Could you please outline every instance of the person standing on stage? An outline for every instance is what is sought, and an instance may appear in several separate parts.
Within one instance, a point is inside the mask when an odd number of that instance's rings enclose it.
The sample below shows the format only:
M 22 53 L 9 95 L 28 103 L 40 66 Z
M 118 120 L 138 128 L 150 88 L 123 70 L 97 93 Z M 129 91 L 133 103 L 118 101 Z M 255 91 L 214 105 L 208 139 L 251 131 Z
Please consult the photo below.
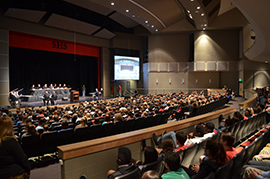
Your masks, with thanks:
M 54 90 L 50 99 L 51 101 L 51 105 L 55 105 L 55 101 L 57 100 L 57 94 L 55 92 Z
M 99 97 L 99 92 L 97 87 L 95 93 L 95 98 L 98 99 Z
M 101 87 L 100 92 L 101 97 L 103 97 L 103 87 L 102 89 Z
M 49 105 L 50 95 L 49 96 L 48 92 L 47 90 L 43 97 L 44 107 L 47 102 L 47 105 Z
M 120 84 L 118 88 L 119 96 L 120 98 L 121 96 L 121 86 Z
M 82 87 L 82 95 L 85 96 L 86 88 L 84 84 Z

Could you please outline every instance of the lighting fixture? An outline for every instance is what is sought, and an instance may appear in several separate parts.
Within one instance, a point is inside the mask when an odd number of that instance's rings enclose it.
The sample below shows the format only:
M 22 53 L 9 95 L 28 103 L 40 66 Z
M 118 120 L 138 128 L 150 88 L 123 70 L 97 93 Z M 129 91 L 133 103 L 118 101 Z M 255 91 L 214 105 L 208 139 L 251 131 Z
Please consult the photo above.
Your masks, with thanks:
M 198 6 L 197 8 L 199 11 L 200 7 L 200 6 Z
M 112 7 L 114 4 L 114 2 L 111 2 Z
M 158 31 L 158 29 L 154 30 L 157 31 Z
M 201 16 L 204 16 L 204 13 L 202 13 Z
M 148 23 L 148 21 L 145 21 L 145 23 Z
M 150 26 L 153 28 L 154 28 L 154 25 Z
M 130 10 L 126 10 L 127 14 L 129 11 Z

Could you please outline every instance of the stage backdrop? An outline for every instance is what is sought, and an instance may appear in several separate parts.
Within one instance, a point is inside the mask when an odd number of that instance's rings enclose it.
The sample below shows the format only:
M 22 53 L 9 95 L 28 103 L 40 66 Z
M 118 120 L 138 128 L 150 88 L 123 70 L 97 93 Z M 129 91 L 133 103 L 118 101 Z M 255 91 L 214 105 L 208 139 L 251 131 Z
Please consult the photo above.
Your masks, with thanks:
M 32 35 L 15 32 L 10 32 L 9 45 L 9 58 L 10 80 L 10 89 L 12 90 L 16 88 L 24 88 L 23 94 L 30 94 L 29 90 L 33 83 L 34 85 L 41 84 L 41 85 L 55 83 L 60 84 L 64 83 L 71 86 L 71 88 L 77 90 L 81 90 L 82 85 L 85 84 L 88 93 L 90 92 L 94 92 L 96 87 L 100 88 L 100 49 L 101 48 L 83 44 L 75 44 L 72 42 L 65 41 L 48 38 Z

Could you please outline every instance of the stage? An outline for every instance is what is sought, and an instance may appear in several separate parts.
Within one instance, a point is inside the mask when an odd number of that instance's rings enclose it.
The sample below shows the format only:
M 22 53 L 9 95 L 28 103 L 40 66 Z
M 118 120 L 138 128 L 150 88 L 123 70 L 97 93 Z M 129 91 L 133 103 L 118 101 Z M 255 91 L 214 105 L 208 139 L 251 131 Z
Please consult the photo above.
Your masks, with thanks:
M 50 102 L 48 106 L 67 105 L 71 105 L 75 104 L 75 105 L 79 103 L 80 102 L 88 101 L 92 101 L 96 100 L 94 101 L 106 100 L 115 99 L 115 97 L 100 97 L 97 99 L 95 99 L 91 96 L 80 96 L 78 101 L 73 101 L 73 102 L 69 99 L 66 101 L 61 100 L 63 99 L 59 99 L 57 100 L 55 105 L 51 105 Z M 30 102 L 26 101 L 21 101 L 21 105 L 19 106 L 20 108 L 31 107 L 45 107 L 48 105 L 44 105 L 43 101 Z M 16 107 L 7 107 L 10 109 L 16 109 Z

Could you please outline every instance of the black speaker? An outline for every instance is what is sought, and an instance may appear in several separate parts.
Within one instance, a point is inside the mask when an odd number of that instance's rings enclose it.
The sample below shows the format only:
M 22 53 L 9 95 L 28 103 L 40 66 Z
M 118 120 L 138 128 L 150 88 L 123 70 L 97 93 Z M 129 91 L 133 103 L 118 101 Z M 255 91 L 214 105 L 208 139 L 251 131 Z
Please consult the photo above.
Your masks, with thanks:
M 188 61 L 191 62 L 195 61 L 194 60 L 194 33 L 191 33 L 189 36 L 189 57 Z

